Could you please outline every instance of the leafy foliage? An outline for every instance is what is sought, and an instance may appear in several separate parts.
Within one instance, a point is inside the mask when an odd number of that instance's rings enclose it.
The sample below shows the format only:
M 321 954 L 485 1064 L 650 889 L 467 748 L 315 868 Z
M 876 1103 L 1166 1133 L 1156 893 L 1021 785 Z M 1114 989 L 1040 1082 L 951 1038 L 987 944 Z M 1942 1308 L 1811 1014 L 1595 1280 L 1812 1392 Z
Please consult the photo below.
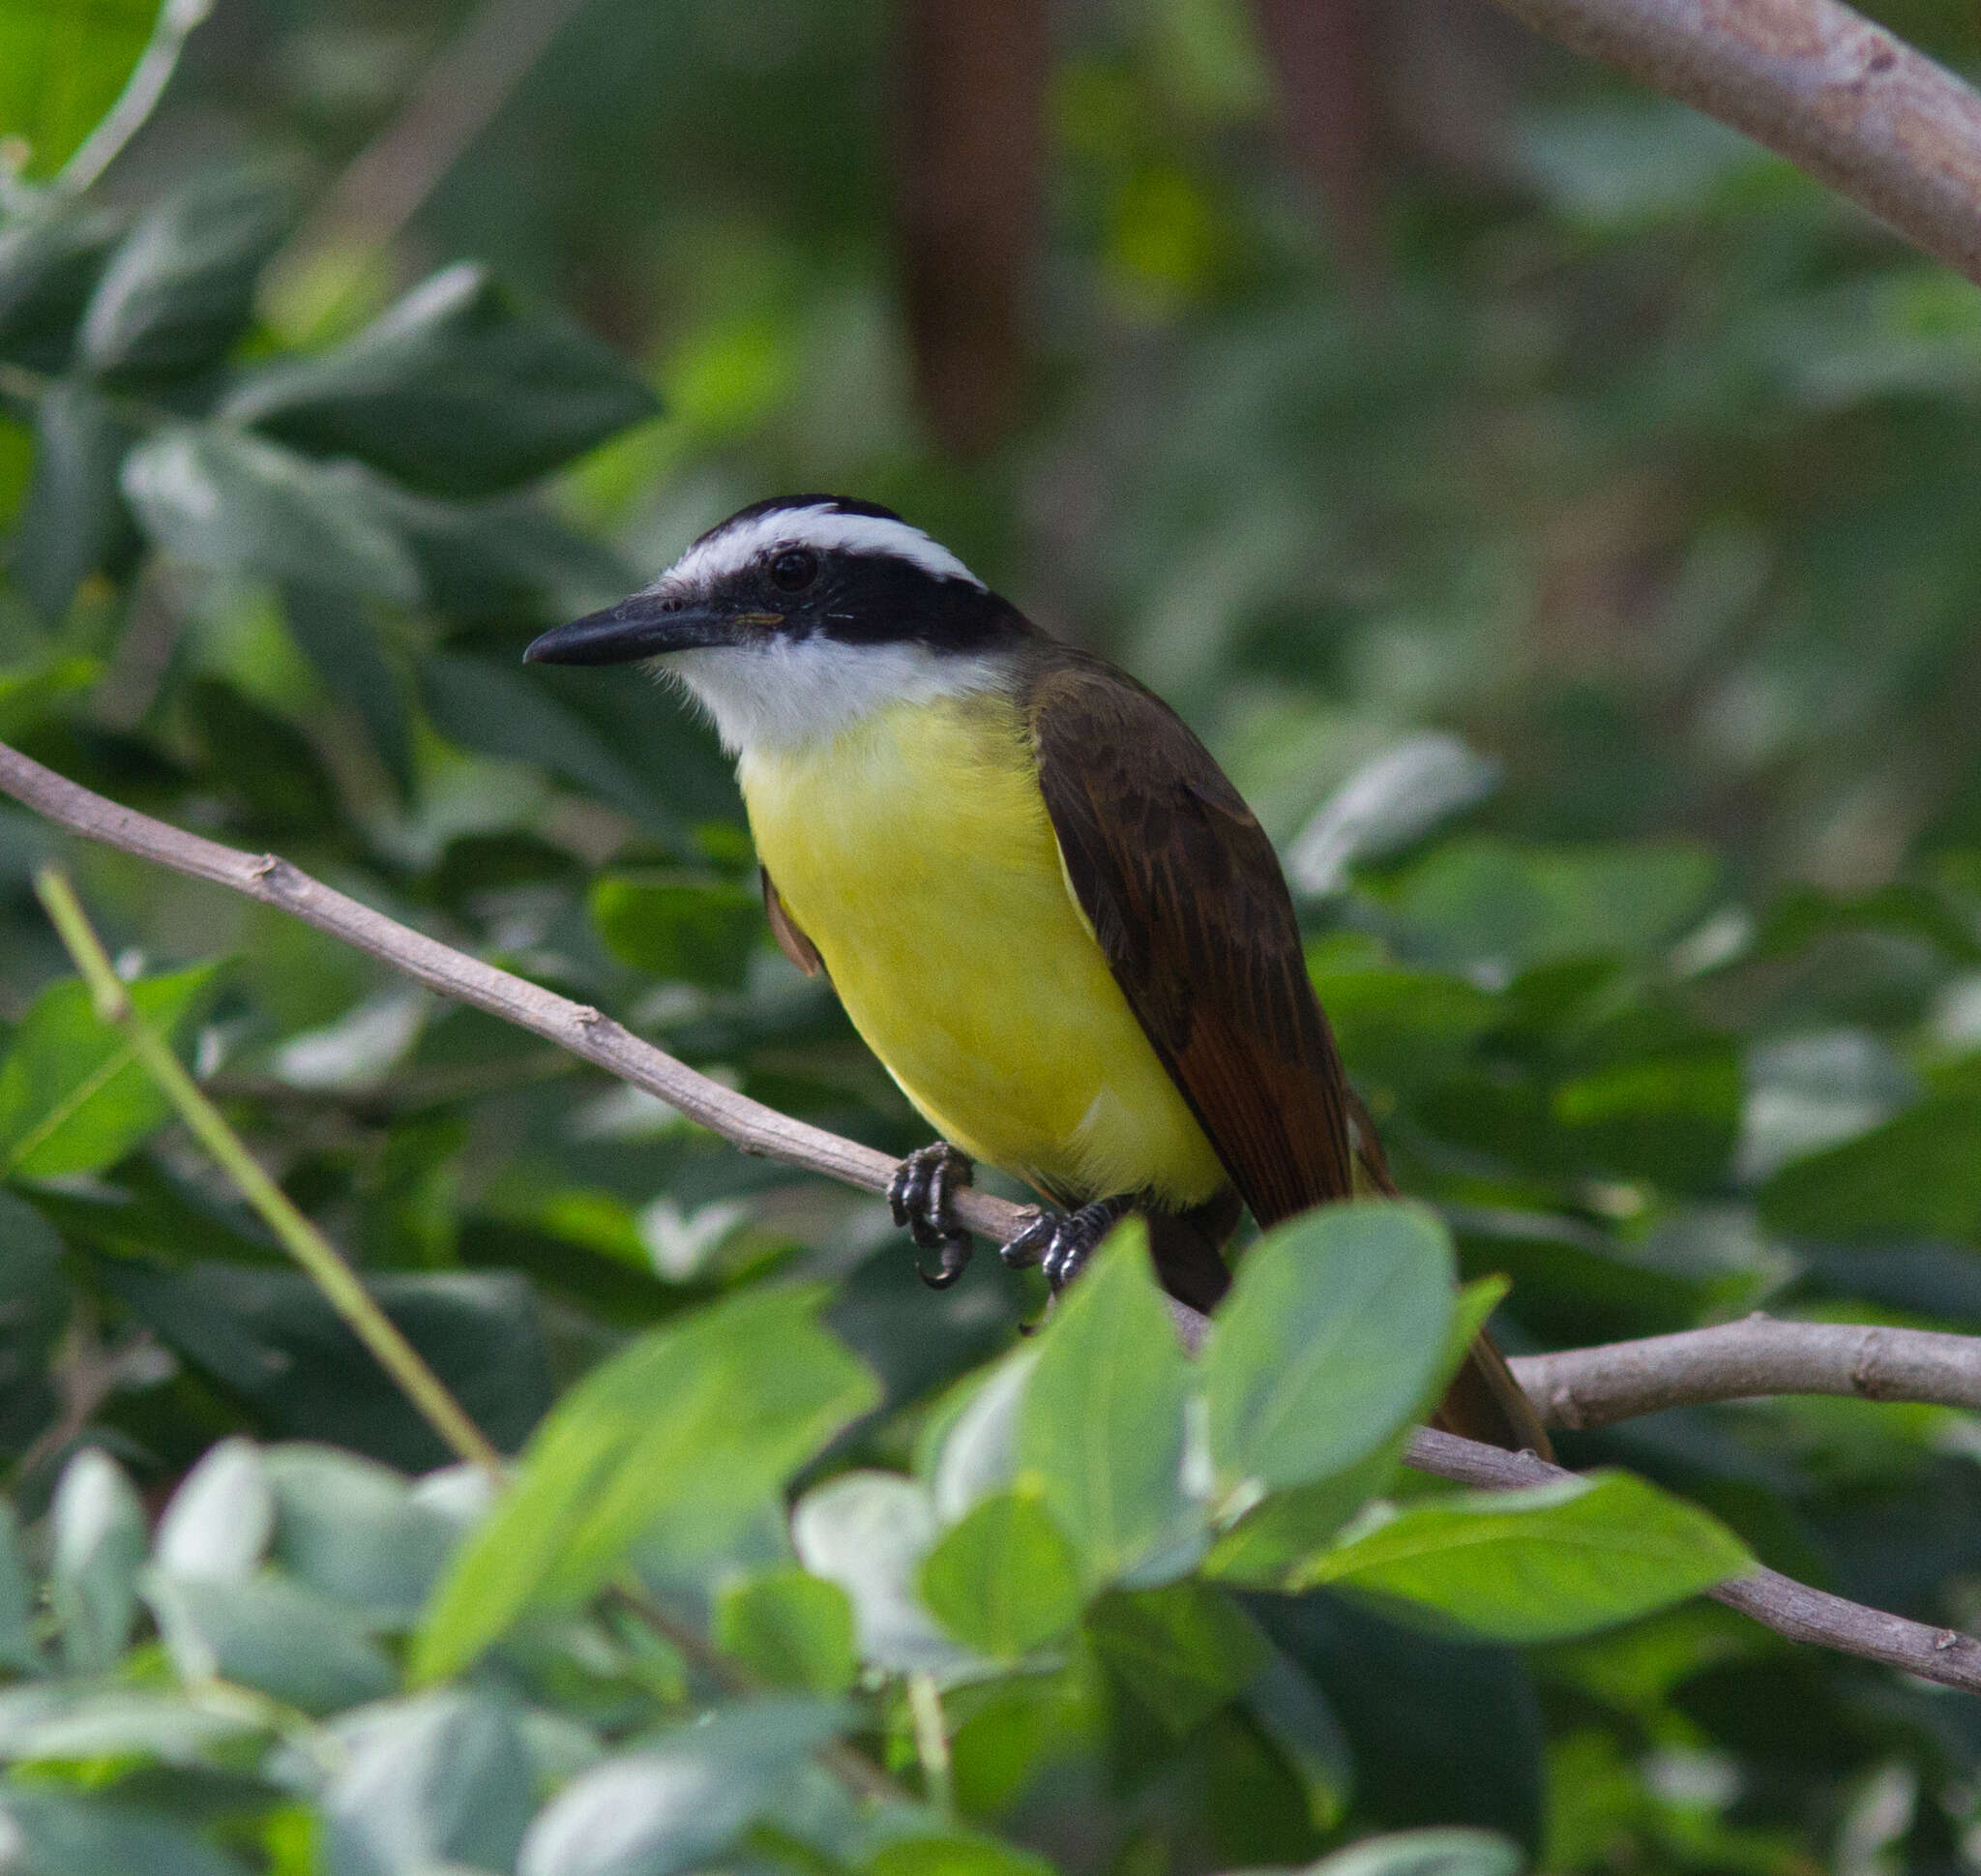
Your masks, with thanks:
M 1338 1207 L 1253 1243 L 1201 1359 L 1184 1357 L 1131 1229 L 1033 1336 L 1041 1294 L 983 1258 L 954 1292 L 924 1293 L 876 1206 L 739 1156 L 667 1111 L 264 911 L 89 849 L 64 848 L 141 1004 L 516 1467 L 501 1492 L 458 1467 L 182 1134 L 69 975 L 25 885 L 56 837 L 0 810 L 0 1856 L 44 1876 L 808 1871 L 1164 1871 L 1314 1862 L 1326 1876 L 1957 1864 L 1981 1741 L 1970 1701 L 1791 1649 L 1696 1596 L 1753 1559 L 1921 1620 L 1969 1624 L 1981 1500 L 1966 1415 L 1827 1401 L 1684 1412 L 1563 1443 L 1588 1482 L 1502 1497 L 1452 1492 L 1399 1469 L 1399 1451 L 1482 1312 L 1516 1350 L 1668 1331 L 1758 1309 L 1973 1328 L 1981 920 L 1969 674 L 1976 304 L 1734 140 L 1569 70 L 1493 66 L 1522 108 L 1480 117 L 1499 167 L 1398 184 L 1384 313 L 1371 320 L 1286 197 L 1241 10 L 1192 0 L 1086 23 L 1061 53 L 1038 404 L 1008 450 L 974 467 L 931 457 L 898 388 L 875 79 L 893 54 L 865 11 L 807 0 L 759 32 L 724 12 L 596 0 L 418 217 L 419 269 L 318 251 L 336 293 L 297 290 L 293 170 L 264 158 L 192 166 L 190 149 L 341 156 L 374 127 L 354 74 L 402 84 L 376 20 L 273 13 L 190 64 L 110 191 L 45 186 L 130 73 L 150 11 L 0 6 L 0 132 L 34 145 L 0 203 L 0 734 L 94 788 L 235 843 L 280 849 L 440 937 L 574 994 L 763 1100 L 896 1151 L 924 1136 L 830 999 L 770 948 L 733 786 L 705 730 L 629 675 L 517 668 L 534 630 L 620 594 L 726 508 L 780 487 L 840 487 L 902 504 L 1052 625 L 1114 652 L 1187 711 L 1293 857 L 1314 976 L 1412 1205 Z M 1907 19 L 1948 57 L 1981 50 L 1944 21 Z

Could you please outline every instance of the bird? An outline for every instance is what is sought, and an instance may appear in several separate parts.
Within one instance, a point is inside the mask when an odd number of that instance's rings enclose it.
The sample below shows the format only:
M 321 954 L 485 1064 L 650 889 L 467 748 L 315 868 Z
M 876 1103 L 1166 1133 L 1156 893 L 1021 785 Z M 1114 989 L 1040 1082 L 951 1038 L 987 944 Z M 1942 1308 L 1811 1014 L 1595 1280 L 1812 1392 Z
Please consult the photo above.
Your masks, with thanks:
M 938 1288 L 959 1277 L 972 1250 L 953 1212 L 954 1194 L 985 1163 L 1016 1176 L 1049 1202 L 1000 1252 L 1011 1266 L 1041 1265 L 1054 1294 L 1072 1280 L 1117 1220 L 1143 1216 L 1157 1274 L 1171 1295 L 1207 1313 L 1229 1287 L 1224 1250 L 1248 1207 L 1261 1230 L 1327 1202 L 1397 1191 L 1308 976 L 1295 909 L 1270 839 L 1203 744 L 1168 704 L 1118 668 L 1048 635 L 931 536 L 886 506 L 809 492 L 754 502 L 701 535 L 654 581 L 612 606 L 537 636 L 525 661 L 580 666 L 640 664 L 686 690 L 734 759 L 775 940 L 801 970 L 826 976 L 855 1027 L 938 1138 L 902 1162 L 888 1198 Z M 1538 1417 L 1489 1338 L 1479 1338 L 1433 1423 L 1516 1449 L 1549 1450 Z

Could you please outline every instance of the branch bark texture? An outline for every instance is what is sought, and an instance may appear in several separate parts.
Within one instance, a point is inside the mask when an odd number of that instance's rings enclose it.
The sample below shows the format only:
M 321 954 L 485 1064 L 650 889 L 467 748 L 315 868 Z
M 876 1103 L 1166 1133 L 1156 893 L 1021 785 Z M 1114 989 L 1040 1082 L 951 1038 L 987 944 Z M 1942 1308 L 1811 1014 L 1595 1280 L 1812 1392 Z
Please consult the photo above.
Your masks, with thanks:
M 0 790 L 72 832 L 279 908 L 389 964 L 427 986 L 541 1035 L 636 1087 L 644 1087 L 742 1148 L 869 1190 L 883 1191 L 897 1167 L 886 1155 L 799 1121 L 719 1086 L 604 1016 L 394 921 L 270 854 L 251 855 L 126 809 L 0 744 Z M 1773 1368 L 1761 1366 L 1767 1333 L 1820 1325 L 1748 1323 L 1718 1330 L 1523 1360 L 1522 1379 L 1549 1412 L 1551 1384 L 1586 1417 L 1556 1423 L 1589 1425 L 1626 1416 L 1632 1397 L 1657 1405 L 1742 1396 L 1770 1376 L 1777 1391 L 1846 1392 L 1882 1399 L 1925 1398 L 1971 1405 L 1981 1340 L 1879 1328 L 1823 1331 L 1858 1340 L 1841 1353 L 1818 1335 L 1791 1362 L 1792 1337 L 1774 1337 Z M 1892 1665 L 1923 1677 L 1981 1693 L 1981 1641 L 1893 1617 L 1761 1570 L 1709 1593 L 1782 1634 Z M 1573 1475 L 1548 1463 L 1425 1428 L 1414 1435 L 1406 1457 L 1414 1468 L 1475 1486 L 1505 1490 Z M 968 1190 L 957 1193 L 957 1214 L 974 1232 L 1002 1241 L 1033 1216 L 1029 1208 Z M 1205 1319 L 1176 1305 L 1177 1327 L 1193 1348 L 1200 1341 Z M 1657 1352 L 1663 1344 L 1680 1344 L 1671 1383 L 1659 1378 Z M 1593 1378 L 1612 1358 L 1627 1380 L 1606 1393 Z M 1908 1394 L 1907 1376 L 1938 1392 Z
M 155 820 L 84 789 L 0 743 L 0 791 L 78 835 L 222 886 L 285 911 L 390 965 L 429 988 L 540 1035 L 622 1080 L 652 1093 L 741 1148 L 871 1191 L 884 1192 L 898 1163 L 880 1152 L 788 1117 L 724 1087 L 635 1035 L 595 1008 L 581 1005 L 424 935 L 318 881 L 274 854 L 252 855 Z M 964 1188 L 954 1195 L 955 1213 L 969 1229 L 1001 1243 L 1037 1216 L 1031 1208 Z
M 1546 37 L 1611 65 L 1740 131 L 1863 206 L 1925 252 L 1981 282 L 1981 97 L 1948 71 L 1836 0 L 1497 0 L 1504 9 Z
M 1848 1396 L 1877 1401 L 1927 1403 L 1981 1410 L 1981 1338 L 1916 1329 L 1779 1321 L 1758 1316 L 1745 1321 L 1647 1339 L 1512 1359 L 1510 1365 L 1548 1425 L 1576 1429 L 1598 1427 L 1672 1407 L 1794 1393 Z
M 1706 1592 L 1712 1598 L 1794 1640 L 1812 1643 L 1878 1661 L 1934 1682 L 1981 1693 L 1981 1641 L 1952 1629 L 1933 1627 L 1851 1602 L 1763 1567 Z M 1414 1434 L 1404 1459 L 1412 1469 L 1483 1489 L 1511 1489 L 1561 1480 L 1576 1475 L 1530 1453 L 1513 1453 L 1425 1427 Z

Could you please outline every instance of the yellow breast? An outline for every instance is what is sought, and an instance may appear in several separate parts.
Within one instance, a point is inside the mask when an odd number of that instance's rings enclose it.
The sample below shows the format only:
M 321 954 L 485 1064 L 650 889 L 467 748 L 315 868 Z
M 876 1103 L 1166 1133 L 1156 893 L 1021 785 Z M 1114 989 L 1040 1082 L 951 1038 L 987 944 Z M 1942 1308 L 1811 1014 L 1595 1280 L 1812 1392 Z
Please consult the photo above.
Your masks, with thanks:
M 913 1103 L 945 1139 L 1067 1202 L 1145 1190 L 1177 1206 L 1204 1202 L 1227 1183 L 1221 1166 L 1117 987 L 1070 890 L 1037 782 L 1022 716 L 1007 698 L 983 693 L 874 711 L 830 741 L 744 755 L 738 769 L 758 852 L 794 919 L 817 948 L 853 1024 Z

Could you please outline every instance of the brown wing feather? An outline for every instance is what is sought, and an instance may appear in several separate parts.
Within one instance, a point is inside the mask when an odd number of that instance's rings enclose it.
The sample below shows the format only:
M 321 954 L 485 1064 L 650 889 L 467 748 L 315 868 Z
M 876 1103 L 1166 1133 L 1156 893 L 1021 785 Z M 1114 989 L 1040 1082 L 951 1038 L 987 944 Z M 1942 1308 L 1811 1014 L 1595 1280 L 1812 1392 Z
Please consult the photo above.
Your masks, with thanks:
M 1338 1053 L 1308 978 L 1294 911 L 1271 844 L 1244 802 L 1195 735 L 1161 700 L 1102 662 L 1056 647 L 1032 679 L 1026 699 L 1046 801 L 1071 884 L 1127 1000 L 1254 1215 L 1268 1225 L 1315 1204 L 1350 1195 L 1353 1182 L 1345 1079 Z
M 1293 908 L 1269 839 L 1206 750 L 1161 700 L 1100 661 L 1056 648 L 1034 679 L 1027 699 L 1045 797 L 1070 881 L 1126 998 L 1254 1215 L 1266 1226 L 1320 1202 L 1353 1196 L 1358 1162 L 1366 1189 L 1397 1195 L 1373 1121 L 1350 1087 L 1308 976 Z M 1489 1337 L 1480 1335 L 1435 1416 L 1441 1427 L 1510 1447 L 1550 1451 L 1537 1414 Z

